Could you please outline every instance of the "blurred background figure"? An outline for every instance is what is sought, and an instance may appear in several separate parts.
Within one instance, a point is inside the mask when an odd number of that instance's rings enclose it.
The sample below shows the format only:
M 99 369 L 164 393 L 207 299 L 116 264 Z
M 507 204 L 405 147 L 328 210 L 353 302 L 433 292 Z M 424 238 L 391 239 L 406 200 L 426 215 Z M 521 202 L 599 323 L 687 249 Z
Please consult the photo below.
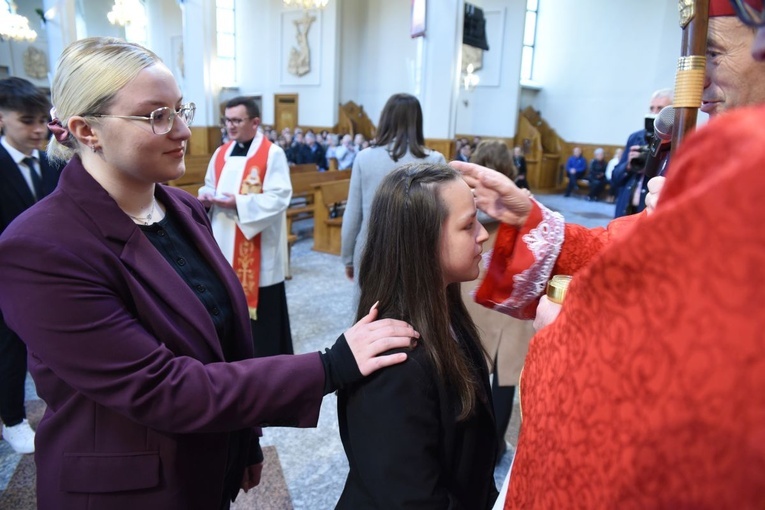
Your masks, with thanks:
M 568 159 L 566 165 L 566 173 L 568 180 L 568 184 L 564 196 L 569 197 L 572 192 L 579 189 L 577 182 L 577 180 L 583 177 L 587 170 L 587 164 L 586 160 L 582 155 L 582 151 L 580 147 L 574 147 L 571 155 Z
M 612 185 L 615 189 L 616 198 L 615 213 L 615 218 L 640 212 L 645 208 L 645 197 L 647 193 L 647 182 L 642 172 L 645 163 L 644 152 L 642 159 L 640 148 L 647 144 L 647 132 L 645 128 L 633 133 L 629 136 L 620 160 L 614 168 L 612 178 Z M 659 89 L 652 94 L 649 105 L 649 115 L 657 115 L 663 108 L 672 104 L 673 94 L 672 89 Z
M 599 200 L 607 182 L 606 175 L 606 171 L 607 163 L 605 159 L 605 152 L 603 148 L 597 148 L 594 152 L 594 158 L 590 163 L 588 175 L 590 190 L 586 200 L 595 201 Z
M 423 132 L 423 119 L 420 103 L 414 95 L 400 93 L 390 97 L 383 108 L 378 125 L 375 144 L 358 155 L 353 164 L 348 200 L 343 218 L 341 255 L 347 278 L 354 280 L 354 268 L 358 268 L 366 237 L 372 200 L 376 190 L 383 178 L 397 167 L 410 162 L 446 163 L 444 156 L 440 153 L 426 148 Z
M 517 319 L 477 304 L 472 297 L 485 276 L 486 266 L 481 264 L 480 273 L 477 279 L 461 284 L 461 292 L 465 305 L 477 328 L 482 346 L 489 357 L 489 362 L 493 372 L 491 388 L 494 409 L 497 440 L 497 463 L 507 449 L 507 443 L 505 438 L 512 414 L 516 387 L 525 358 L 530 339 L 534 332 L 531 321 Z M 470 161 L 494 170 L 514 180 L 517 176 L 517 170 L 513 162 L 514 158 L 504 142 L 497 140 L 485 140 L 480 142 Z M 493 248 L 500 222 L 478 210 L 478 218 L 490 235 L 483 245 L 483 254 L 489 254 Z
M 613 180 L 613 173 L 614 169 L 619 162 L 623 153 L 623 148 L 618 148 L 615 152 L 613 157 L 608 163 L 605 174 L 607 182 L 609 183 L 609 193 L 607 199 L 608 203 L 613 203 L 615 199 L 617 188 Z
M 527 167 L 526 160 L 522 152 L 521 147 L 514 147 L 513 152 L 513 163 L 517 169 L 517 174 L 514 180 L 515 184 L 520 188 L 526 189 L 530 189 L 527 179 Z

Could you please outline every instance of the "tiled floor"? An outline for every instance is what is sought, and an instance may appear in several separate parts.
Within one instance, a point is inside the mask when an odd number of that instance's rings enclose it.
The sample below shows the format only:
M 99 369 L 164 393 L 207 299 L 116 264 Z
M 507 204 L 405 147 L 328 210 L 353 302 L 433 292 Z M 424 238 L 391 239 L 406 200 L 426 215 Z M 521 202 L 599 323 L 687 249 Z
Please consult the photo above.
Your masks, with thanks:
M 281 428 L 267 429 L 262 440 L 263 446 L 270 446 L 268 457 L 274 468 L 273 478 L 269 478 L 271 498 L 250 494 L 237 501 L 235 509 L 258 508 L 321 510 L 333 508 L 340 494 L 348 470 L 337 430 L 336 398 L 330 394 L 324 400 L 318 426 L 314 429 L 293 429 Z M 332 345 L 336 337 L 351 325 L 352 315 L 353 285 L 345 279 L 339 257 L 311 251 L 311 238 L 305 237 L 294 245 L 292 253 L 292 279 L 286 283 L 296 353 L 321 350 Z M 19 510 L 34 509 L 33 490 L 34 469 L 31 456 L 22 457 L 14 453 L 5 441 L 0 441 L 0 508 Z M 560 195 L 541 195 L 536 198 L 549 207 L 564 214 L 567 220 L 590 227 L 605 225 L 613 214 L 613 205 L 597 202 L 588 202 L 579 197 L 564 198 Z M 506 439 L 514 445 L 518 435 L 519 415 L 517 403 Z M 510 467 L 512 448 L 498 467 L 495 476 L 498 487 Z M 43 405 L 39 400 L 31 403 L 39 420 Z M 30 383 L 27 397 L 35 401 L 34 387 Z M 311 229 L 309 223 L 296 223 L 296 228 Z M 283 491 L 285 480 L 289 495 Z

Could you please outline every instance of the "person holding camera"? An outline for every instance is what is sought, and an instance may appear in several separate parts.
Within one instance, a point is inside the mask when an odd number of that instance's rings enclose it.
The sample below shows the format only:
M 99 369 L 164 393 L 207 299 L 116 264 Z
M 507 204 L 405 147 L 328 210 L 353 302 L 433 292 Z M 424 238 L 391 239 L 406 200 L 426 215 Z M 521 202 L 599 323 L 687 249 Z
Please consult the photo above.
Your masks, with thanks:
M 615 218 L 641 212 L 645 207 L 645 199 L 647 192 L 647 180 L 641 172 L 642 168 L 635 164 L 635 159 L 641 157 L 641 147 L 647 146 L 646 128 L 631 134 L 628 139 L 620 161 L 614 169 L 612 179 L 612 186 L 616 188 Z M 649 107 L 651 115 L 657 115 L 663 108 L 672 104 L 673 94 L 672 89 L 659 89 L 652 94 Z

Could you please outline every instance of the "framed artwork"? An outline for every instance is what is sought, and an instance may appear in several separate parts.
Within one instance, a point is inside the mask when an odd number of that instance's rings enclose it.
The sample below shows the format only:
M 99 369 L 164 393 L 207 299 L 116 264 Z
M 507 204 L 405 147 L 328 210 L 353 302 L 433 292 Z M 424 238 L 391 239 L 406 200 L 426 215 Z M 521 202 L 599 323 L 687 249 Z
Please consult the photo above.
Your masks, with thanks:
M 425 36 L 426 20 L 426 6 L 427 0 L 411 0 L 411 19 L 410 34 L 411 38 Z
M 322 14 L 320 10 L 297 10 L 283 12 L 281 22 L 280 69 L 280 85 L 320 85 L 321 48 L 322 28 Z

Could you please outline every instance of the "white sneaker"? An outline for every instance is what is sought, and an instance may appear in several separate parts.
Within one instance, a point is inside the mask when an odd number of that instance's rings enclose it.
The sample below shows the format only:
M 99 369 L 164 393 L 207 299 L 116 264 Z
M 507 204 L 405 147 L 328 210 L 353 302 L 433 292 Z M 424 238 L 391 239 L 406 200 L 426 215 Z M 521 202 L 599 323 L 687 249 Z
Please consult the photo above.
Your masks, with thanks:
M 33 453 L 35 449 L 34 441 L 35 437 L 35 433 L 29 425 L 27 419 L 24 419 L 20 424 L 10 427 L 3 425 L 2 430 L 3 439 L 5 439 L 17 453 L 24 454 Z

